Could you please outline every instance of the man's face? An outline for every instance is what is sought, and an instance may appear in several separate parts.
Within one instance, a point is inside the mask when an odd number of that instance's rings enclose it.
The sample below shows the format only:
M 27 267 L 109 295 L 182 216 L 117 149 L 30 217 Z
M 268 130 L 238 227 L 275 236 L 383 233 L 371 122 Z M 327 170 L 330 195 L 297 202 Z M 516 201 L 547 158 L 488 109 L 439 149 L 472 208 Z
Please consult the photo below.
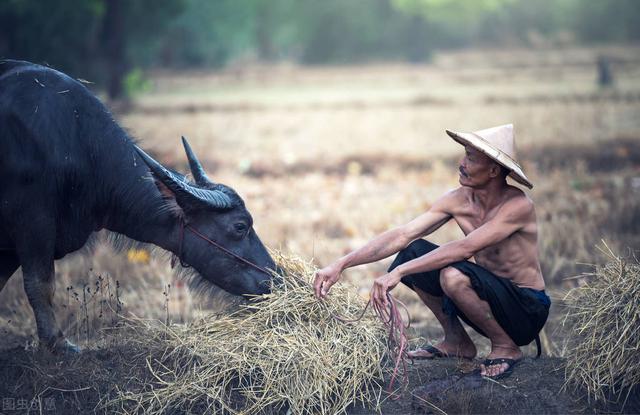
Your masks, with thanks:
M 466 186 L 475 188 L 482 187 L 485 185 L 499 173 L 499 168 L 495 162 L 483 153 L 470 146 L 465 146 L 465 156 L 461 159 L 459 169 L 459 182 L 462 186 Z

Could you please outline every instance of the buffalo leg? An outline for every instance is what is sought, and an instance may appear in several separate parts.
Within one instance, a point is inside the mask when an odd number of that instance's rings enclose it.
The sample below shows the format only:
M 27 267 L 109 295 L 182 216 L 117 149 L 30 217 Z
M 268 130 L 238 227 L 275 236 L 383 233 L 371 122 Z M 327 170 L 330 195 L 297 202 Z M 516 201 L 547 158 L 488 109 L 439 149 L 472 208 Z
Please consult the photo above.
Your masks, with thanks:
M 65 338 L 56 320 L 53 308 L 53 297 L 55 289 L 54 276 L 54 266 L 52 258 L 50 261 L 30 264 L 23 264 L 23 268 L 24 288 L 33 310 L 37 326 L 38 335 L 41 343 L 54 352 L 59 353 L 76 353 L 80 351 L 79 348 Z
M 19 266 L 19 262 L 17 256 L 12 252 L 0 252 L 0 293 L 7 282 L 10 278 L 15 272 Z
M 17 251 L 22 267 L 25 292 L 34 313 L 40 343 L 55 353 L 79 353 L 79 348 L 65 338 L 56 320 L 53 307 L 53 298 L 55 287 L 54 276 L 53 243 L 52 238 L 29 238 L 24 234 L 24 240 L 17 244 Z

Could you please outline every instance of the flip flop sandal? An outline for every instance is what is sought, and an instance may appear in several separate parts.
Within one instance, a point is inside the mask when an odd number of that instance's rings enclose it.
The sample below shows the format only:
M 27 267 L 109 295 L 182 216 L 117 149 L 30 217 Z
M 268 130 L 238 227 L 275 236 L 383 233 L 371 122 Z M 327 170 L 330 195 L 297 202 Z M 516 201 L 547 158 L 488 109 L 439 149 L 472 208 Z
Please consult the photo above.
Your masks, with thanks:
M 522 361 L 522 359 L 516 359 L 518 360 L 506 358 L 497 358 L 495 359 L 488 359 L 484 360 L 483 364 L 485 367 L 495 365 L 502 364 L 504 363 L 508 365 L 507 369 L 503 372 L 497 375 L 493 376 L 488 376 L 484 375 L 483 377 L 494 380 L 504 379 L 510 376 L 513 372 L 516 365 Z
M 411 352 L 422 352 L 422 351 L 426 352 L 431 353 L 431 356 L 413 356 L 415 357 L 410 356 L 410 359 L 415 360 L 432 360 L 436 358 L 447 358 L 452 357 L 444 352 L 438 349 L 432 345 L 427 345 L 427 346 L 416 349 Z

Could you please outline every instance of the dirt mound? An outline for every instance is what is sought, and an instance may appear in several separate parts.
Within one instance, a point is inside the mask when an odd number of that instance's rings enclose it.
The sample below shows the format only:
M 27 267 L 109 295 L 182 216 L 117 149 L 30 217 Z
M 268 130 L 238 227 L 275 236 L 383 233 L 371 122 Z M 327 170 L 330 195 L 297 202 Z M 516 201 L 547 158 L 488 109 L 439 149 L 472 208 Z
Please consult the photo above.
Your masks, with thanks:
M 2 351 L 0 358 L 0 394 L 3 398 L 2 409 L 8 413 L 24 413 L 30 411 L 37 413 L 73 414 L 104 413 L 97 408 L 106 400 L 115 397 L 118 388 L 126 389 L 130 379 L 141 376 L 149 378 L 150 373 L 137 373 L 132 370 L 137 366 L 131 363 L 135 358 L 126 347 L 114 347 L 84 351 L 79 356 L 71 358 L 55 357 L 45 352 L 18 347 Z M 93 378 L 100 378 L 101 382 L 87 382 Z
M 517 366 L 512 376 L 498 382 L 483 380 L 477 382 L 459 381 L 447 387 L 447 383 L 471 370 L 470 364 L 448 359 L 416 362 L 410 366 L 410 382 L 401 399 L 394 401 L 388 398 L 382 403 L 381 412 L 385 414 L 437 413 L 501 413 L 520 414 L 543 413 L 583 413 L 587 414 L 617 411 L 621 409 L 614 405 L 606 407 L 596 405 L 560 389 L 564 382 L 565 359 L 544 357 L 538 360 L 527 358 Z M 152 374 L 132 362 L 137 359 L 146 359 L 144 355 L 132 356 L 129 348 L 122 346 L 105 347 L 87 350 L 77 357 L 61 358 L 18 347 L 0 353 L 0 395 L 4 400 L 4 411 L 19 410 L 26 413 L 29 407 L 35 414 L 41 409 L 43 413 L 70 414 L 108 413 L 100 408 L 100 403 L 115 396 L 118 390 L 128 388 L 133 379 L 153 381 Z M 371 414 L 371 410 L 353 406 L 346 412 L 353 415 Z M 101 382 L 87 383 L 89 373 L 101 372 Z M 417 396 L 419 388 L 431 384 L 432 395 Z M 625 408 L 625 413 L 637 413 L 640 409 L 636 395 L 636 404 Z

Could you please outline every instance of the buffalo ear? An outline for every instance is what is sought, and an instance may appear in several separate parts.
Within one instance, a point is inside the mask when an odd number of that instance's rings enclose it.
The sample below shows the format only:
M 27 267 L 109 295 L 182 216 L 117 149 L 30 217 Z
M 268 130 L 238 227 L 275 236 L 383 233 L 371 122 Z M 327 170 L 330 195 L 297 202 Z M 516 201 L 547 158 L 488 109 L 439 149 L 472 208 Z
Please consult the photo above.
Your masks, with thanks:
M 174 192 L 167 186 L 161 181 L 154 177 L 154 182 L 156 186 L 160 192 L 164 200 L 166 209 L 171 213 L 178 218 L 185 218 L 185 211 L 179 203 Z

